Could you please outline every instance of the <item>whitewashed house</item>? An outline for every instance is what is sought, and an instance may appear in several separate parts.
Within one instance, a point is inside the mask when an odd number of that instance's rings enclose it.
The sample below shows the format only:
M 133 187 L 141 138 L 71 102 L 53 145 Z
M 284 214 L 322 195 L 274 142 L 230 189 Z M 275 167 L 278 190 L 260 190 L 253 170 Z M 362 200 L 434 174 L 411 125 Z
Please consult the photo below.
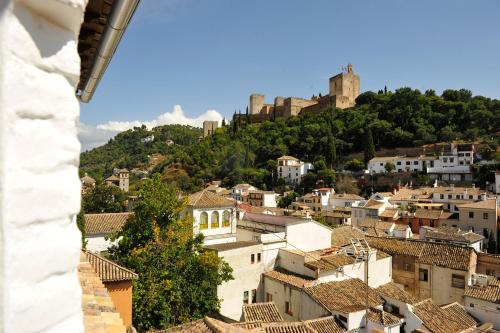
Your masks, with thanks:
M 242 195 L 242 201 L 252 206 L 259 207 L 277 208 L 277 202 L 276 200 L 279 195 L 273 191 L 251 190 L 250 189 L 247 193 Z
M 223 283 L 217 287 L 217 296 L 221 301 L 220 314 L 230 319 L 238 321 L 242 315 L 242 306 L 245 304 L 252 304 L 261 300 L 261 276 L 265 270 L 265 266 L 263 260 L 263 243 L 255 241 L 235 241 L 237 242 L 208 245 L 204 248 L 213 251 L 233 268 L 232 274 L 234 279 Z
M 493 323 L 493 328 L 500 331 L 500 280 L 494 277 L 481 274 L 472 274 L 471 284 L 467 286 L 464 296 L 464 305 L 466 309 L 471 315 L 479 320 L 483 323 Z
M 204 243 L 206 245 L 234 242 L 236 241 L 236 205 L 235 201 L 226 198 L 220 195 L 206 189 L 190 195 L 184 213 L 192 217 L 193 221 L 193 234 L 201 233 L 205 236 Z
M 328 205 L 333 208 L 338 207 L 351 207 L 354 203 L 358 203 L 362 200 L 364 200 L 364 198 L 360 196 L 355 194 L 343 193 L 336 193 L 338 194 L 334 194 L 330 195 L 329 199 L 329 203 Z
M 351 208 L 351 222 L 352 226 L 357 227 L 359 222 L 363 220 L 368 218 L 373 219 L 379 219 L 380 215 L 387 209 L 394 208 L 389 202 L 390 197 L 378 193 L 374 193 L 369 200 L 365 200 L 355 203 Z
M 130 212 L 123 212 L 121 213 L 109 213 L 85 214 L 85 231 L 86 249 L 92 252 L 102 252 L 107 251 L 110 246 L 117 244 L 117 241 L 111 242 L 108 238 L 112 234 L 122 230 L 123 226 L 127 223 L 128 219 L 132 217 L 134 213 Z
M 277 173 L 279 178 L 283 178 L 286 183 L 295 184 L 300 184 L 304 175 L 310 170 L 314 168 L 311 163 L 303 162 L 296 158 L 291 156 L 283 156 L 277 159 Z
M 240 202 L 244 201 L 243 200 L 243 197 L 247 195 L 249 191 L 253 191 L 258 190 L 257 188 L 251 185 L 246 183 L 241 183 L 243 184 L 238 184 L 234 186 L 231 190 L 231 194 L 232 198 Z

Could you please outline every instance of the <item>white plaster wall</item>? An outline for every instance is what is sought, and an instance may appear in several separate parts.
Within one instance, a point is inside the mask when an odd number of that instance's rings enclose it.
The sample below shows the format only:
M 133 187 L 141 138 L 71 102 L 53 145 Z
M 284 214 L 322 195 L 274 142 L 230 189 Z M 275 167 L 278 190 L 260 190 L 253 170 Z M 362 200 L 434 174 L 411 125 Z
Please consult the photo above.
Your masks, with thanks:
M 285 249 L 280 249 L 278 256 L 279 259 L 278 263 L 279 267 L 298 274 L 308 276 L 315 278 L 315 272 L 308 268 L 304 266 L 305 260 L 304 255 L 288 251 Z
M 86 249 L 92 252 L 98 252 L 107 251 L 108 248 L 113 245 L 117 245 L 117 244 L 121 238 L 118 239 L 114 241 L 107 240 L 106 241 L 105 236 L 101 236 L 91 237 L 87 236 L 85 239 L 87 242 Z
M 266 293 L 271 293 L 273 301 L 276 305 L 280 313 L 283 317 L 285 321 L 296 321 L 300 319 L 302 291 L 299 289 L 295 288 L 283 283 L 267 277 L 263 275 L 264 287 L 264 292 L 263 294 L 265 298 Z M 293 315 L 285 314 L 285 303 L 286 301 L 290 302 L 292 309 Z
M 220 300 L 221 298 L 221 306 L 220 313 L 225 316 L 237 321 L 241 320 L 243 300 L 243 292 L 248 290 L 251 303 L 251 292 L 253 289 L 257 290 L 257 301 L 262 301 L 261 275 L 264 271 L 264 262 L 251 264 L 251 254 L 255 254 L 255 260 L 257 260 L 257 253 L 262 253 L 262 244 L 225 251 L 221 251 L 217 254 L 230 265 L 233 270 L 233 275 L 234 279 L 224 283 L 217 288 L 217 293 Z
M 76 124 L 79 114 L 79 105 L 75 95 L 75 87 L 79 79 L 80 62 L 77 50 L 77 38 L 87 0 L 5 0 L 0 3 L 0 154 L 0 266 L 0 332 L 83 332 L 83 318 L 81 310 L 81 290 L 76 269 L 79 262 L 81 244 L 79 232 L 76 225 L 76 215 L 80 209 L 80 184 L 78 173 L 80 146 L 78 141 Z
M 500 173 L 496 173 L 495 176 L 495 192 L 496 194 L 500 194 Z
M 491 323 L 494 325 L 494 329 L 499 330 L 500 328 L 500 310 L 497 304 L 490 302 L 469 297 L 464 297 L 464 305 L 467 312 L 482 323 Z
M 369 284 L 372 288 L 376 288 L 384 284 L 388 283 L 392 281 L 392 258 L 391 256 L 378 260 L 370 260 L 369 265 Z M 376 256 L 374 253 L 372 256 Z
M 299 317 L 300 320 L 306 320 L 318 318 L 331 315 L 331 313 L 309 296 L 306 292 L 302 292 L 301 297 L 301 309 Z
M 276 198 L 277 194 L 274 193 L 270 194 L 265 193 L 264 195 L 263 193 L 263 206 L 266 207 L 276 208 L 277 206 Z
M 287 225 L 286 230 L 288 248 L 299 249 L 303 251 L 311 251 L 329 248 L 331 247 L 331 229 L 316 222 L 311 220 Z

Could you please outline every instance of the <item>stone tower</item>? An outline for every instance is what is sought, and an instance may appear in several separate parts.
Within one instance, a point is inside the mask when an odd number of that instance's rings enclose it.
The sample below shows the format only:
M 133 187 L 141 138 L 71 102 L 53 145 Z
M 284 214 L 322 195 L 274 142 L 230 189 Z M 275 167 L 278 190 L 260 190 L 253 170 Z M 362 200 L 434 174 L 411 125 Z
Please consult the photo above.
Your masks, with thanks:
M 336 75 L 330 78 L 329 83 L 329 96 L 336 96 L 336 107 L 341 108 L 351 107 L 355 105 L 355 100 L 360 93 L 360 80 L 359 76 L 354 73 L 352 64 L 348 64 L 342 73 Z
M 215 131 L 218 127 L 218 121 L 204 121 L 203 124 L 203 137 L 206 137 L 214 133 Z
M 250 95 L 249 108 L 249 114 L 259 114 L 265 103 L 265 96 L 261 94 L 252 94 Z

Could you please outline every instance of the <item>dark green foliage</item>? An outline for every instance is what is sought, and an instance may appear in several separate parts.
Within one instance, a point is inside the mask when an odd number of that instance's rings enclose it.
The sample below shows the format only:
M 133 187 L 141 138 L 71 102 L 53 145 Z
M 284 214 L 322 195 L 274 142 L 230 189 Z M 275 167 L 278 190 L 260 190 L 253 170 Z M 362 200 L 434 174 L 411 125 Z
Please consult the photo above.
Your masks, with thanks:
M 395 165 L 391 162 L 386 162 L 384 166 L 385 171 L 389 173 L 393 171 L 394 169 L 395 171 Z
M 371 129 L 369 127 L 366 131 L 365 137 L 364 158 L 364 162 L 366 166 L 370 160 L 375 156 L 375 146 L 373 141 L 373 137 Z
M 241 126 L 245 116 L 235 112 L 230 126 L 198 142 L 201 130 L 183 126 L 163 126 L 151 132 L 141 128 L 122 133 L 104 146 L 82 154 L 81 172 L 87 172 L 94 178 L 109 176 L 113 167 L 134 167 L 136 163 L 147 161 L 147 156 L 157 152 L 166 154 L 167 160 L 155 169 L 160 173 L 173 164 L 179 165 L 191 180 L 186 186 L 178 183 L 185 191 L 193 191 L 208 181 L 221 179 L 224 186 L 231 186 L 239 182 L 250 182 L 254 185 L 271 189 L 277 185 L 275 159 L 283 155 L 291 155 L 308 162 L 315 162 L 322 158 L 328 166 L 339 164 L 346 155 L 366 151 L 366 159 L 372 157 L 375 148 L 414 147 L 421 144 L 478 137 L 489 137 L 500 130 L 500 101 L 478 96 L 471 97 L 470 92 L 463 90 L 446 90 L 441 97 L 430 91 L 425 93 L 409 88 L 402 88 L 380 94 L 366 92 L 357 97 L 357 106 L 349 109 L 328 109 L 318 114 L 303 114 L 285 119 L 278 117 L 273 121 Z M 157 133 L 178 133 L 184 140 L 166 148 L 157 137 Z M 138 144 L 139 139 L 154 132 L 156 140 L 147 144 Z M 354 171 L 361 170 L 356 162 L 345 162 L 345 168 Z
M 96 184 L 96 186 L 88 193 L 82 196 L 82 210 L 86 213 L 100 213 L 117 212 L 121 212 L 125 210 L 125 204 L 127 197 L 125 193 L 119 188 L 115 186 L 109 186 L 102 184 Z
M 490 231 L 488 236 L 488 240 L 487 247 L 488 253 L 496 253 L 497 249 L 497 243 L 495 239 L 495 233 Z
M 365 166 L 363 162 L 357 159 L 353 159 L 348 161 L 347 161 L 344 166 L 345 170 L 353 171 L 354 172 L 358 172 L 364 169 Z
M 84 216 L 85 214 L 83 210 L 82 210 L 78 213 L 77 218 L 77 226 L 81 233 L 82 248 L 85 248 L 87 243 L 87 242 L 85 239 L 85 220 Z
M 181 216 L 185 203 L 179 199 L 178 191 L 162 182 L 161 177 L 157 174 L 145 181 L 141 190 L 141 200 L 135 209 L 135 214 L 120 232 L 113 236 L 114 240 L 120 239 L 117 246 L 111 247 L 110 254 L 114 260 L 138 273 L 139 279 L 134 281 L 133 306 L 133 322 L 138 331 L 145 332 L 155 329 L 164 329 L 185 322 L 194 320 L 218 311 L 220 304 L 217 294 L 217 286 L 232 278 L 232 269 L 215 252 L 204 250 L 202 233 L 193 237 L 192 228 L 192 219 L 188 216 Z
M 278 203 L 278 207 L 282 208 L 286 208 L 294 202 L 295 200 L 299 195 L 299 194 L 295 192 L 290 192 L 292 193 L 288 193 L 286 196 L 282 197 L 281 198 Z

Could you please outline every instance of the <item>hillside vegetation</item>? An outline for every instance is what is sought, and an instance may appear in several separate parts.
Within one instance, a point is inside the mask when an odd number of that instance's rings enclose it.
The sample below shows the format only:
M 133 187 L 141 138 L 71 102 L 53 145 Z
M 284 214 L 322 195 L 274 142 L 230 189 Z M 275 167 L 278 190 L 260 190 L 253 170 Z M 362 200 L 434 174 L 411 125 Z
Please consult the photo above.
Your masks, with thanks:
M 200 141 L 201 130 L 193 127 L 174 125 L 162 126 L 149 131 L 145 127 L 133 129 L 119 134 L 105 145 L 81 154 L 81 172 L 87 172 L 94 177 L 101 178 L 110 174 L 113 167 L 127 168 L 131 169 L 148 162 L 148 156 L 161 153 L 165 158 L 153 168 L 187 192 L 195 191 L 207 181 L 221 179 L 228 186 L 241 182 L 249 182 L 264 189 L 268 189 L 280 183 L 275 174 L 277 158 L 283 155 L 292 155 L 306 161 L 314 162 L 318 171 L 306 179 L 304 186 L 312 185 L 319 179 L 328 184 L 334 180 L 333 170 L 344 166 L 346 155 L 365 151 L 372 141 L 375 149 L 401 147 L 414 147 L 423 144 L 460 139 L 469 140 L 483 139 L 494 151 L 499 143 L 498 134 L 500 130 L 500 101 L 480 96 L 473 96 L 469 90 L 447 90 L 439 97 L 431 89 L 424 93 L 410 88 L 402 88 L 392 92 L 365 92 L 358 97 L 356 106 L 349 109 L 328 109 L 319 114 L 304 114 L 286 119 L 281 118 L 253 125 L 245 115 L 235 116 L 232 122 L 211 136 Z M 156 135 L 154 141 L 145 143 L 140 140 L 152 134 Z M 173 140 L 175 145 L 167 145 L 167 140 Z

